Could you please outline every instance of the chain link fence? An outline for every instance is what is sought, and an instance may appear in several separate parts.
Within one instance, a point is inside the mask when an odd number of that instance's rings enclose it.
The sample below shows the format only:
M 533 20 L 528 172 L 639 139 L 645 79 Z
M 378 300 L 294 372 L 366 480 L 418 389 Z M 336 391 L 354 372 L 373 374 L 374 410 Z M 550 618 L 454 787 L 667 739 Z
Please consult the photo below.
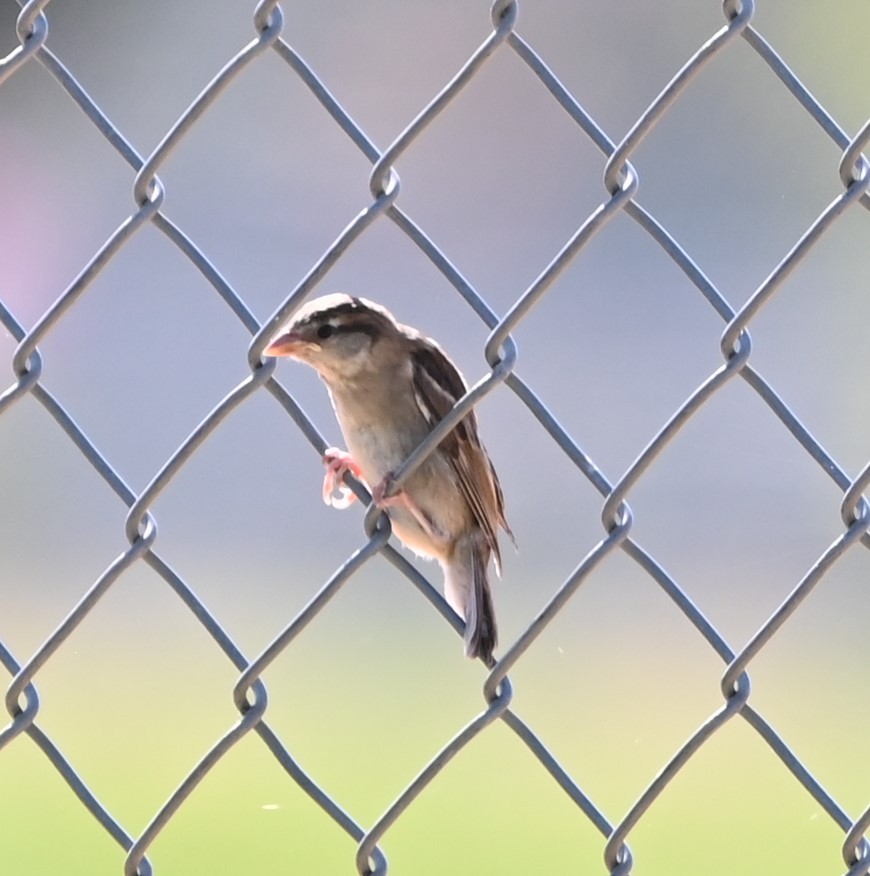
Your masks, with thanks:
M 520 739 L 544 775 L 568 796 L 580 820 L 595 828 L 607 873 L 652 872 L 631 849 L 634 837 L 673 780 L 736 718 L 744 721 L 839 831 L 844 873 L 870 873 L 870 850 L 864 835 L 870 823 L 870 787 L 851 813 L 815 776 L 812 762 L 780 734 L 750 695 L 753 663 L 846 555 L 870 546 L 870 510 L 863 495 L 870 480 L 870 464 L 850 471 L 830 454 L 756 365 L 750 330 L 765 305 L 788 289 L 788 281 L 831 228 L 870 206 L 868 165 L 862 153 L 870 136 L 870 120 L 850 135 L 825 109 L 756 26 L 754 0 L 725 0 L 720 26 L 671 67 L 677 71 L 619 137 L 608 133 L 548 65 L 546 53 L 523 36 L 522 3 L 497 0 L 488 11 L 468 5 L 462 12 L 464 27 L 490 28 L 484 39 L 382 149 L 294 43 L 289 6 L 261 1 L 253 12 L 254 38 L 230 56 L 149 153 L 142 154 L 53 49 L 48 26 L 61 0 L 23 3 L 16 24 L 18 44 L 0 61 L 0 92 L 37 64 L 51 77 L 40 88 L 61 90 L 133 172 L 132 198 L 121 221 L 51 305 L 30 321 L 17 312 L 11 289 L 0 300 L 0 321 L 11 340 L 11 378 L 0 396 L 0 429 L 24 400 L 38 404 L 127 509 L 124 528 L 128 546 L 64 609 L 65 617 L 31 654 L 8 645 L 17 622 L 14 610 L 0 617 L 0 659 L 9 676 L 5 699 L 9 720 L 0 733 L 0 760 L 19 757 L 25 737 L 45 755 L 80 803 L 127 855 L 117 872 L 141 876 L 162 870 L 148 855 L 199 786 L 246 737 L 258 737 L 287 781 L 299 787 L 356 845 L 355 863 L 349 856 L 344 872 L 388 873 L 391 833 L 458 753 L 500 724 Z M 266 342 L 308 296 L 333 291 L 333 271 L 362 237 L 389 224 L 430 263 L 464 306 L 467 318 L 485 325 L 487 371 L 473 375 L 471 389 L 414 456 L 421 459 L 465 413 L 489 397 L 513 395 L 571 467 L 600 494 L 600 539 L 588 544 L 574 543 L 576 567 L 557 584 L 542 578 L 535 586 L 539 609 L 525 618 L 518 635 L 506 635 L 496 664 L 483 679 L 484 708 L 430 750 L 418 773 L 404 776 L 404 789 L 379 788 L 392 802 L 373 821 L 354 813 L 352 806 L 300 763 L 292 740 L 276 730 L 270 717 L 293 704 L 269 699 L 263 676 L 307 628 L 316 637 L 319 623 L 336 607 L 330 600 L 378 557 L 387 559 L 458 634 L 463 626 L 427 578 L 390 539 L 389 522 L 371 509 L 358 544 L 276 637 L 245 652 L 231 633 L 234 623 L 199 596 L 199 586 L 161 548 L 154 506 L 201 450 L 252 397 L 271 396 L 314 450 L 292 464 L 314 471 L 326 446 L 330 421 L 316 422 L 271 360 L 261 358 Z M 839 530 L 742 645 L 726 639 L 686 586 L 636 537 L 631 495 L 683 430 L 727 385 L 743 381 L 801 450 L 838 490 Z M 92 792 L 89 777 L 41 720 L 40 675 L 70 653 L 63 648 L 129 570 L 144 564 L 179 598 L 238 673 L 232 692 L 239 719 L 191 764 L 161 805 L 139 825 L 124 824 L 114 807 Z M 619 552 L 625 555 L 721 660 L 721 702 L 663 762 L 655 775 L 633 786 L 633 803 L 624 811 L 612 811 L 524 714 L 522 686 L 511 682 L 533 646 L 595 572 Z M 776 82 L 783 102 L 797 101 L 804 115 L 836 148 L 841 189 L 798 233 L 764 279 L 740 305 L 732 304 L 662 220 L 643 204 L 643 173 L 635 168 L 637 155 L 660 122 L 689 95 L 707 67 L 742 45 L 760 63 L 752 75 Z M 209 252 L 166 208 L 172 204 L 160 174 L 238 79 L 268 59 L 281 88 L 304 85 L 319 108 L 368 162 L 368 198 L 331 243 L 296 278 L 284 278 L 291 293 L 262 321 L 224 274 L 220 252 Z M 91 285 L 150 226 L 193 267 L 248 333 L 247 376 L 208 411 L 173 452 L 135 490 L 104 448 L 77 421 L 78 397 L 50 390 L 52 358 L 43 354 L 46 341 L 85 301 Z M 721 359 L 652 433 L 633 435 L 635 459 L 618 478 L 610 478 L 585 449 L 583 433 L 563 425 L 544 398 L 567 389 L 522 376 L 525 361 L 515 337 L 561 276 L 604 236 L 615 217 L 627 217 L 687 281 L 721 321 L 721 334 L 702 339 Z M 603 193 L 594 209 L 576 218 L 569 237 L 552 245 L 551 258 L 530 268 L 536 276 L 502 308 L 495 308 L 403 200 L 402 160 L 477 80 L 492 58 L 510 56 L 528 81 L 542 86 L 536 99 L 557 104 L 576 134 L 604 156 Z M 502 611 L 509 600 L 510 561 L 505 582 L 496 595 Z M 32 586 L 19 578 L 0 560 L 9 587 Z M 715 814 L 715 787 L 698 806 Z M 525 498 L 508 493 L 508 516 Z M 487 444 L 497 447 L 499 438 L 483 424 Z M 318 492 L 303 491 L 305 502 L 318 502 Z M 290 860 L 295 840 L 284 836 Z M 562 514 L 561 526 L 570 531 L 573 522 Z M 699 864 L 685 859 L 680 873 Z M 398 319 L 414 321 L 397 307 Z M 561 412 L 573 403 L 560 397 Z

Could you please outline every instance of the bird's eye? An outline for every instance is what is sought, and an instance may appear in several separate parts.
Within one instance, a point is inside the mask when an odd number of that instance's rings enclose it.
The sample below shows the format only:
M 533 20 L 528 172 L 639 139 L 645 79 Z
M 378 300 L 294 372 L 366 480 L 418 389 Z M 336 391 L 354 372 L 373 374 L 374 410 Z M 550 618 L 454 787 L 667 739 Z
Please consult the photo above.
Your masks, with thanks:
M 324 340 L 330 337 L 334 332 L 334 327 L 330 324 L 327 323 L 322 325 L 317 329 L 316 334 L 318 338 Z

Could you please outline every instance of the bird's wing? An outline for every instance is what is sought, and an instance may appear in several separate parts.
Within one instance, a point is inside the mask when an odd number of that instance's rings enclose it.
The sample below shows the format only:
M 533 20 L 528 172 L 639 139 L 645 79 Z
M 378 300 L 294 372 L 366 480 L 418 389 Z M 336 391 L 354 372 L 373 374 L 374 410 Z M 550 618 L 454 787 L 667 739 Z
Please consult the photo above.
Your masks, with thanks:
M 505 519 L 503 494 L 494 468 L 479 438 L 474 411 L 467 414 L 445 438 L 440 446 L 457 474 L 459 484 L 477 522 L 484 533 L 498 566 L 501 561 L 496 529 L 501 526 L 513 540 L 513 535 Z M 429 339 L 418 338 L 415 342 L 412 352 L 413 370 L 412 378 L 415 397 L 426 420 L 432 427 L 447 415 L 454 405 L 467 391 L 466 384 L 458 371 L 439 347 Z

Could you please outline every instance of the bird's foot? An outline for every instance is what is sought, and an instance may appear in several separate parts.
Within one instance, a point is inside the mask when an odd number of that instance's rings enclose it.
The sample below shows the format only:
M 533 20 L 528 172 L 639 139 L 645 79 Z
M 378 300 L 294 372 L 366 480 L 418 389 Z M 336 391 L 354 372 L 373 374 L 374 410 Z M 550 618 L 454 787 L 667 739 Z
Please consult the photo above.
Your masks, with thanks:
M 447 539 L 446 535 L 427 512 L 402 489 L 392 493 L 395 488 L 395 477 L 392 472 L 388 472 L 379 484 L 372 489 L 372 501 L 380 509 L 389 510 L 390 508 L 403 509 L 411 515 L 432 541 L 443 542 Z
M 408 501 L 407 495 L 401 490 L 393 494 L 387 495 L 394 488 L 395 478 L 393 472 L 388 472 L 381 481 L 372 489 L 372 501 L 379 508 L 384 509 L 392 507 L 405 506 Z
M 347 473 L 352 474 L 357 480 L 362 480 L 361 471 L 348 452 L 330 446 L 324 453 L 323 461 L 327 468 L 323 483 L 322 494 L 324 503 L 339 510 L 343 510 L 349 507 L 357 498 L 351 489 L 342 482 Z

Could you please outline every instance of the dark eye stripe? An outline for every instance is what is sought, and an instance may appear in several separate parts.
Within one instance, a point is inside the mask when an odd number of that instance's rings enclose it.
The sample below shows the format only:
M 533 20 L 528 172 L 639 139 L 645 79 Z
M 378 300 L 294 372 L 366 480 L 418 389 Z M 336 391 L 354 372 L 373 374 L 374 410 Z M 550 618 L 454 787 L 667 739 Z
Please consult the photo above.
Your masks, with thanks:
M 325 322 L 318 327 L 315 332 L 317 337 L 324 340 L 339 334 L 361 333 L 369 336 L 374 340 L 378 339 L 383 333 L 383 329 L 373 321 L 356 318 L 351 322 L 345 323 L 341 322 L 335 323 L 329 322 Z
M 347 333 L 359 333 L 368 335 L 373 341 L 378 339 L 382 334 L 381 328 L 372 323 L 356 321 L 352 324 L 341 324 L 336 327 L 336 332 Z

